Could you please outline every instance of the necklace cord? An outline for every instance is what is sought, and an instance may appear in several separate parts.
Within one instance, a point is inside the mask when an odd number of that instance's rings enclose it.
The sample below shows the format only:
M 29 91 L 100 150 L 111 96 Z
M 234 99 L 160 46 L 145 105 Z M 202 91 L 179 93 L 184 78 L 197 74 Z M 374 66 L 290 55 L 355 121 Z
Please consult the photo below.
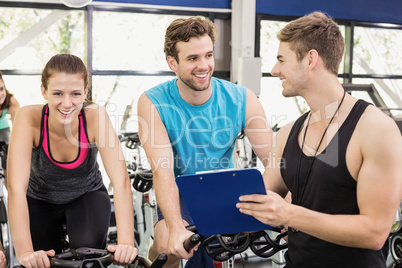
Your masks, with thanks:
M 303 136 L 301 149 L 298 163 L 296 179 L 295 200 L 294 198 L 295 202 L 294 204 L 299 205 L 301 202 L 304 195 L 304 194 L 308 180 L 319 149 L 327 131 L 335 116 L 339 110 L 344 100 L 346 94 L 345 90 L 342 98 L 336 110 L 330 120 L 330 121 L 326 127 L 318 145 L 317 149 L 316 149 L 311 163 L 309 167 L 308 172 L 306 176 L 305 182 L 302 189 L 301 195 L 299 200 L 297 200 L 298 196 L 298 192 L 299 180 L 301 165 L 301 161 L 303 153 L 304 145 L 307 131 L 310 121 L 312 115 L 310 110 L 310 112 L 309 117 L 307 123 Z

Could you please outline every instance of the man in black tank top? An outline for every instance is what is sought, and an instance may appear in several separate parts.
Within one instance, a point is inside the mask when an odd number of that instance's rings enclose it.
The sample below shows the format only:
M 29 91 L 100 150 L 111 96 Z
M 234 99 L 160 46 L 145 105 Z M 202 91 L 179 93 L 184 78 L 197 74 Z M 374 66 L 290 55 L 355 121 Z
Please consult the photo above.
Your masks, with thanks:
M 286 97 L 300 96 L 304 98 L 311 109 L 297 120 L 281 128 L 276 137 L 277 142 L 271 153 L 271 164 L 264 174 L 267 191 L 267 195 L 249 195 L 240 197 L 240 201 L 237 205 L 241 212 L 252 216 L 264 223 L 273 226 L 285 226 L 288 230 L 288 250 L 285 255 L 286 267 L 309 268 L 320 267 L 350 267 L 357 268 L 378 267 L 385 268 L 388 245 L 387 241 L 402 195 L 402 142 L 401 135 L 394 121 L 377 108 L 347 94 L 338 80 L 337 73 L 344 51 L 344 40 L 337 24 L 321 12 L 315 12 L 291 22 L 277 34 L 280 43 L 277 57 L 278 61 L 270 73 L 281 78 L 283 90 L 282 94 Z M 284 198 L 289 193 L 292 203 L 286 202 Z

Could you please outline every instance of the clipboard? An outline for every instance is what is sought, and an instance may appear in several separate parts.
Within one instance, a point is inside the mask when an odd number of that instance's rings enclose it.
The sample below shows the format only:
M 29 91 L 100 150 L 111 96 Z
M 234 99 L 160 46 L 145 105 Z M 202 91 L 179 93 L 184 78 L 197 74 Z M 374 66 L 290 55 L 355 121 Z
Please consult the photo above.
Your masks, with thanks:
M 273 229 L 272 226 L 266 225 L 251 216 L 242 213 L 236 208 L 240 195 L 255 194 L 266 194 L 265 188 L 261 172 L 253 167 L 246 169 L 236 169 L 220 171 L 215 171 L 198 173 L 194 175 L 180 175 L 175 179 L 182 197 L 193 220 L 198 233 L 205 236 L 229 234 Z

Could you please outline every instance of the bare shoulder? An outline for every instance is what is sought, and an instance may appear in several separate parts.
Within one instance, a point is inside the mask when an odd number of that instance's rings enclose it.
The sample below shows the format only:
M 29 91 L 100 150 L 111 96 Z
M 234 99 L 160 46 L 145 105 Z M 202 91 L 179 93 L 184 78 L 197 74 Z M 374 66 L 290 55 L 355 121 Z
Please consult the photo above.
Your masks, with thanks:
M 374 152 L 378 155 L 381 154 L 377 151 L 379 150 L 383 153 L 389 154 L 402 146 L 402 139 L 400 131 L 397 125 L 393 119 L 377 108 L 371 105 L 364 111 L 356 127 L 355 133 L 358 142 L 363 153 L 368 152 Z
M 103 107 L 95 103 L 89 102 L 91 103 L 84 103 L 84 110 L 86 114 L 91 112 L 92 111 L 97 111 L 100 107 L 104 108 Z
M 86 105 L 85 104 L 84 109 L 85 115 L 87 119 L 87 121 L 108 115 L 108 114 L 105 108 L 95 103 L 90 103 Z
M 150 98 L 148 97 L 146 93 L 142 93 L 139 98 L 137 107 L 138 111 L 138 115 L 144 116 L 148 116 L 147 117 L 151 114 L 152 107 L 154 107 L 154 105 Z M 157 114 L 159 114 L 158 112 Z
M 282 152 L 285 146 L 289 136 L 291 130 L 295 122 L 296 121 L 291 121 L 293 122 L 288 123 L 280 128 L 278 132 L 276 134 L 276 139 L 275 137 L 276 143 L 277 144 L 274 144 L 278 151 L 282 156 Z
M 141 94 L 138 101 L 138 106 L 148 106 L 152 104 L 152 102 L 145 92 Z
M 376 135 L 380 135 L 384 137 L 388 135 L 395 135 L 400 136 L 400 132 L 397 125 L 393 119 L 375 106 L 369 105 L 365 111 L 362 115 L 357 126 L 357 129 L 361 135 L 368 136 L 372 136 L 369 134 Z
M 90 142 L 98 142 L 103 139 L 102 137 L 105 135 L 111 135 L 114 131 L 114 127 L 111 122 L 109 115 L 104 107 L 94 103 L 90 103 L 85 105 L 84 110 L 85 114 L 88 137 Z
M 260 101 L 259 100 L 256 94 L 251 90 L 247 88 L 246 89 L 246 96 L 247 108 L 255 108 L 256 103 Z
M 8 113 L 11 114 L 12 118 L 13 121 L 13 118 L 17 111 L 20 107 L 20 105 L 16 98 L 13 96 L 11 96 L 10 99 L 10 104 L 9 108 Z
M 105 108 L 95 103 L 89 103 L 84 106 L 84 110 L 86 119 L 87 125 L 90 128 L 95 127 L 93 128 L 98 128 L 100 122 L 107 122 L 104 120 L 108 120 L 108 114 Z
M 255 97 L 256 98 L 257 97 L 255 93 L 251 90 L 248 88 L 246 88 L 246 96 L 249 97 Z
M 32 146 L 36 146 L 39 140 L 43 105 L 27 105 L 17 110 L 13 123 L 12 138 L 9 140 L 14 139 L 19 140 L 18 143 L 22 140 L 26 140 L 28 142 L 31 138 L 35 141 Z
M 20 121 L 21 120 L 34 122 L 38 122 L 40 123 L 42 117 L 42 113 L 43 105 L 27 105 L 22 107 L 17 111 L 17 115 Z

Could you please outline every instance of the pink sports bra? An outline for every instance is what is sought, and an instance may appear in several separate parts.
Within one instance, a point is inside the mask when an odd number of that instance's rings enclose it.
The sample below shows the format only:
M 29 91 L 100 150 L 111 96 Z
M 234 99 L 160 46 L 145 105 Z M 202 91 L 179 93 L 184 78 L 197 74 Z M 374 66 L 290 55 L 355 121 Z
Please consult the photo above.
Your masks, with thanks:
M 79 150 L 77 158 L 73 161 L 67 163 L 59 162 L 53 159 L 51 155 L 48 136 L 48 112 L 49 108 L 47 106 L 44 115 L 44 122 L 42 132 L 42 147 L 45 153 L 50 160 L 56 165 L 63 168 L 68 169 L 73 169 L 81 165 L 87 156 L 88 152 L 89 142 L 86 134 L 84 120 L 82 115 L 83 111 L 80 112 L 78 116 L 79 118 L 79 130 L 78 137 L 80 144 Z

